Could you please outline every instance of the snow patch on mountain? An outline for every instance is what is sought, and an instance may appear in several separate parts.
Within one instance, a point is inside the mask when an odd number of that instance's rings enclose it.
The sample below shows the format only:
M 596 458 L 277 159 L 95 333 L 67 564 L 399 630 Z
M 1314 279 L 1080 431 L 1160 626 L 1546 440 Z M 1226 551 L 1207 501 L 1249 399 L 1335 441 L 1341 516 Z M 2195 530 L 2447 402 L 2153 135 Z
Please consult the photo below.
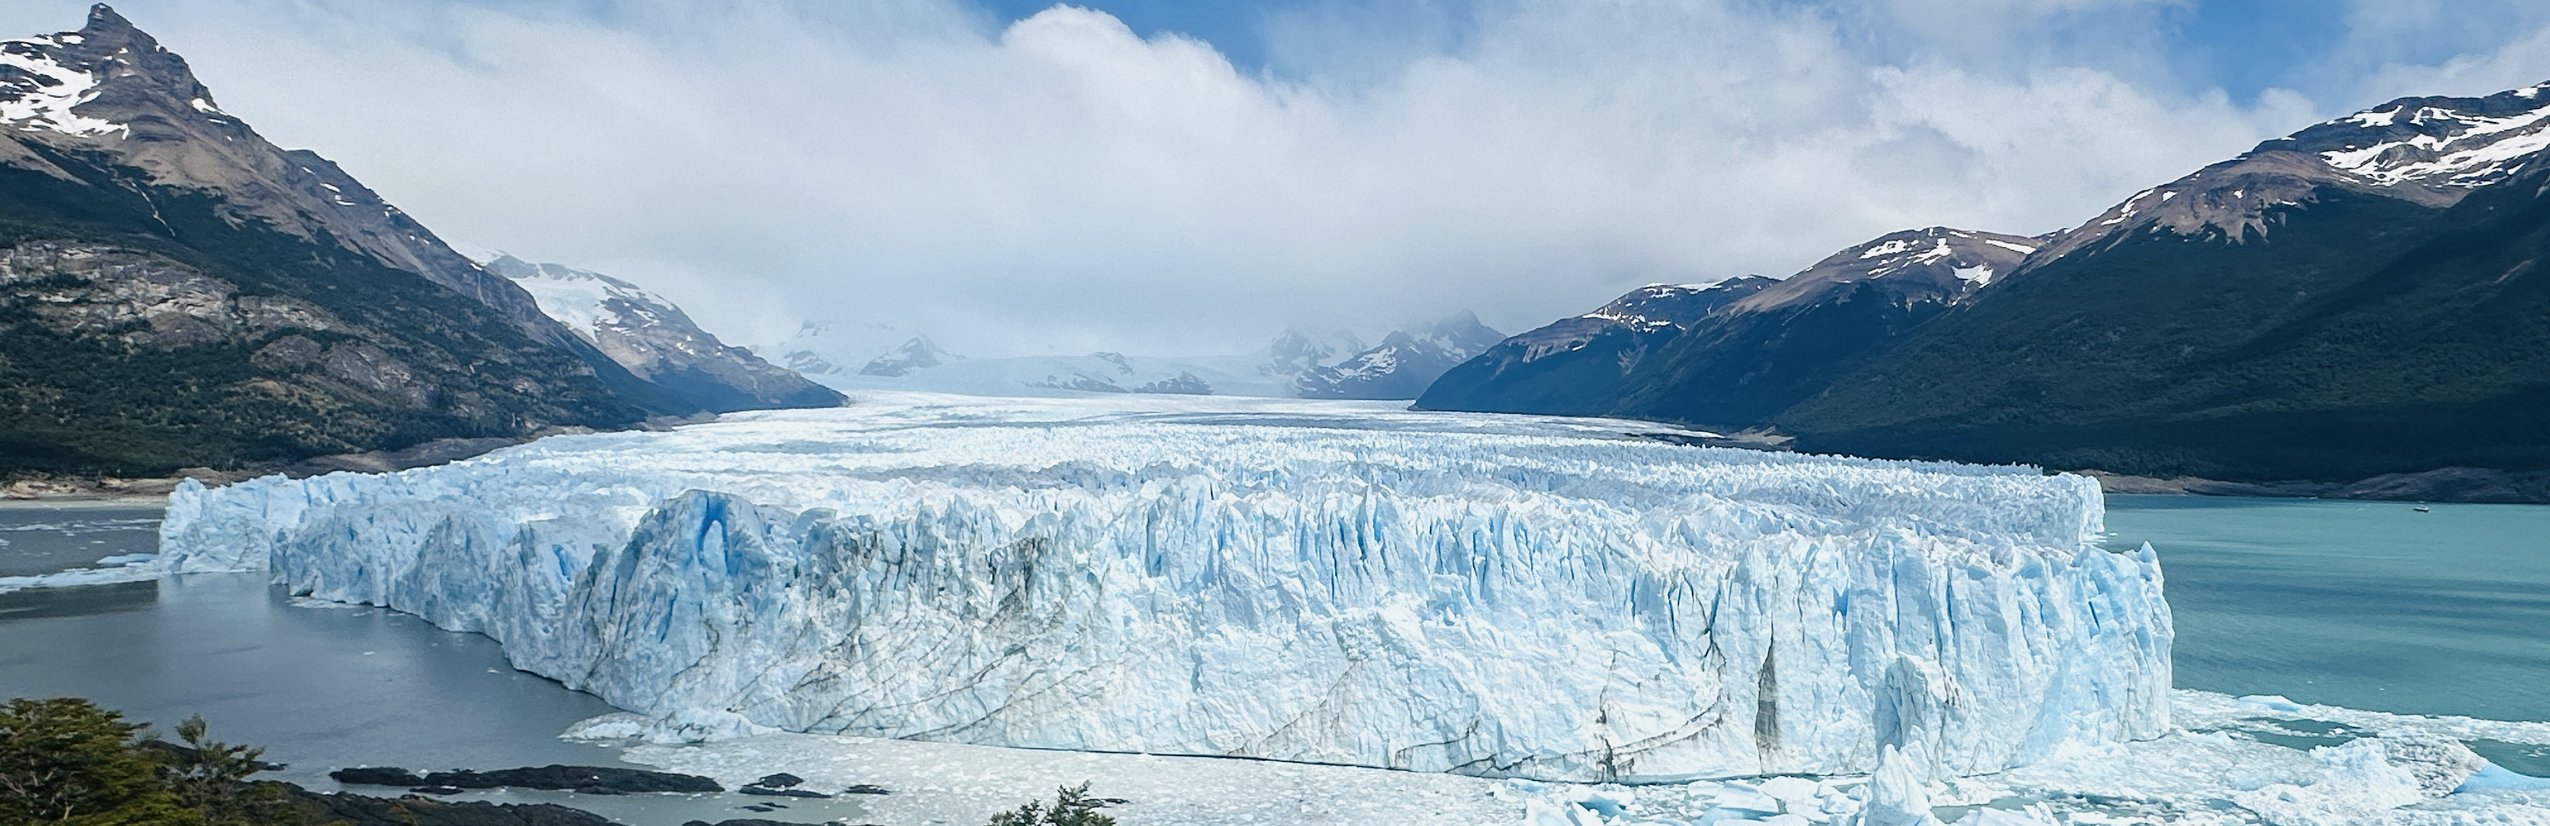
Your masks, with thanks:
M 502 641 L 515 664 L 641 712 L 824 732 L 1046 748 L 1244 756 L 1495 776 L 1635 780 L 1873 770 L 1881 747 L 1919 744 L 1944 774 L 1984 773 L 2168 730 L 2170 624 L 2155 557 L 2100 550 L 2101 500 L 2094 482 L 2014 467 L 1977 467 L 1686 448 L 1621 436 L 1653 427 L 1602 421 L 1394 412 L 1384 405 L 1204 399 L 1005 401 L 877 393 L 846 409 L 745 414 L 669 432 L 560 436 L 434 469 L 180 488 L 163 523 L 163 551 L 177 570 L 266 568 L 293 593 L 392 607 Z
M 633 374 L 709 410 L 722 412 L 740 409 L 838 405 L 842 396 L 787 370 L 771 365 L 743 348 L 731 347 L 699 327 L 673 302 L 621 279 L 552 263 L 533 263 L 505 254 L 484 263 L 485 271 L 507 279 L 530 295 L 539 310 Z
M 1992 238 L 1988 238 L 1983 241 L 1990 245 L 2014 252 L 2022 256 L 2030 255 L 2037 251 L 2040 245 L 2015 243 L 2008 241 Z
M 2537 165 L 2550 144 L 2550 101 L 2540 97 L 2545 84 L 2476 98 L 2438 97 L 2406 98 L 2302 129 L 2169 183 L 2139 192 L 2053 241 L 2036 263 L 2050 262 L 2084 249 L 2103 248 L 2138 232 L 2164 231 L 2186 236 L 2212 236 L 2236 244 L 2274 232 L 2279 211 L 2315 203 L 2326 188 L 2367 193 L 2437 208 L 2453 205 L 2471 190 L 2511 178 Z
M 2537 101 L 2538 86 L 2479 100 L 2475 105 L 2457 106 L 2400 102 L 2337 121 L 2367 128 L 2365 145 L 2326 149 L 2318 153 L 2329 165 L 2385 186 L 2415 183 L 2464 188 L 2482 186 L 2512 176 L 2526 167 L 2530 159 L 2550 147 L 2550 101 Z M 2538 104 L 2527 110 L 2505 111 L 2504 98 L 2514 98 Z
M 76 108 L 96 98 L 99 81 L 91 72 L 65 65 L 52 55 L 60 48 L 78 44 L 78 35 L 67 34 L 0 41 L 0 123 L 26 131 L 46 130 L 84 137 L 129 134 L 129 128 L 122 124 L 77 113 Z
M 591 340 L 605 327 L 630 326 L 661 322 L 661 309 L 673 306 L 671 301 L 628 282 L 601 274 L 555 264 L 525 262 L 506 256 L 489 263 L 491 270 L 507 277 L 530 293 L 543 313 Z
M 1759 285 L 1745 279 L 1737 279 L 1729 283 L 1702 285 L 1654 284 L 1634 290 L 1595 310 L 1582 314 L 1579 318 L 1611 323 L 1642 331 L 1687 326 L 1718 304 L 1702 297 L 1714 290 L 1725 291 L 1758 289 Z
M 2017 268 L 2036 248 L 2033 238 L 1945 227 L 1897 231 L 1837 252 L 1811 266 L 1729 306 L 1727 313 L 1738 315 L 1812 305 L 1843 299 L 1855 291 L 1852 285 L 1869 283 L 1881 285 L 1892 303 L 1952 302 L 1991 282 L 1995 274 Z

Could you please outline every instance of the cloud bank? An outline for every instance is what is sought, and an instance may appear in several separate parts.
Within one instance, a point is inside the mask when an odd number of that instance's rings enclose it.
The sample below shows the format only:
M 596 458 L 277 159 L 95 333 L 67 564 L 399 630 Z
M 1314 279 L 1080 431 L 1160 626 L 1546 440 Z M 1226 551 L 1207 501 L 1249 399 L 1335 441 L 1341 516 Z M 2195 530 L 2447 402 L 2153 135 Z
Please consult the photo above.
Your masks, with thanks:
M 1743 0 L 1418 3 L 1384 14 L 1319 3 L 1266 14 L 1267 66 L 1237 69 L 1209 44 L 1170 34 L 1145 39 L 1103 12 L 1062 5 L 1008 25 L 959 0 L 741 0 L 638 4 L 245 0 L 215 4 L 129 0 L 118 8 L 194 62 L 223 105 L 280 143 L 326 153 L 468 253 L 498 250 L 615 273 L 668 295 L 730 341 L 779 340 L 807 319 L 881 320 L 931 332 L 962 353 L 1213 352 L 1249 349 L 1291 321 L 1377 326 L 1469 307 L 1508 331 L 1575 313 L 1642 283 L 1788 273 L 1839 247 L 1894 229 L 1941 224 L 2028 234 L 2069 227 L 2128 194 L 2317 120 L 2406 93 L 2483 92 L 2550 78 L 2550 16 L 2508 2 L 2484 33 L 2453 23 L 2483 4 L 2357 3 L 2324 73 L 2297 67 L 2293 86 L 2234 96 L 2183 67 L 2167 34 L 2190 7 L 2161 0 L 1923 0 L 1782 4 Z M 0 12 L 12 33 L 74 26 L 81 3 L 33 0 Z M 2385 62 L 2405 42 L 2437 44 L 2409 62 Z

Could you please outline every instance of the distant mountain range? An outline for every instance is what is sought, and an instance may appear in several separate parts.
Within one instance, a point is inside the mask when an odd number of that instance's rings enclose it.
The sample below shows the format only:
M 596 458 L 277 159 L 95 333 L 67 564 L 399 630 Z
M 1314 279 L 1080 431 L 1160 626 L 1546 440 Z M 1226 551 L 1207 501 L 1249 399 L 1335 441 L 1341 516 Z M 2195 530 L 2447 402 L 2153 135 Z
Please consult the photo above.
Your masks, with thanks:
M 1412 331 L 1392 331 L 1379 344 L 1333 364 L 1307 366 L 1296 375 L 1293 388 L 1304 398 L 1385 400 L 1414 399 L 1445 372 L 1497 344 L 1504 335 L 1480 323 L 1473 313 L 1464 312 Z
M 158 474 L 190 466 L 249 469 L 325 454 L 393 450 L 446 439 L 518 438 L 561 428 L 632 426 L 652 416 L 686 416 L 704 409 L 692 389 L 650 383 L 604 352 L 600 344 L 545 315 L 531 294 L 450 249 L 428 230 L 317 153 L 277 148 L 217 104 L 184 61 L 102 4 L 79 31 L 0 42 L 0 412 L 0 474 Z
M 923 334 L 880 323 L 809 322 L 789 340 L 757 348 L 763 357 L 837 389 L 904 389 L 991 395 L 1056 395 L 1090 393 L 1142 393 L 1385 400 L 1412 399 L 1446 370 L 1502 339 L 1467 311 L 1411 330 L 1393 331 L 1372 347 L 1350 331 L 1290 328 L 1257 352 L 1230 355 L 1168 357 L 1099 352 L 1085 355 L 967 358 L 945 352 Z
M 2550 404 L 2550 280 L 2536 264 L 2550 249 L 2550 84 L 2479 98 L 2408 98 L 2317 125 L 2131 197 L 2077 228 L 2040 239 L 1946 230 L 1892 235 L 1835 256 L 1775 286 L 1732 281 L 1721 293 L 1752 292 L 1700 313 L 1670 318 L 1672 341 L 1622 366 L 1620 378 L 1549 379 L 1569 369 L 1568 342 L 1627 329 L 1576 318 L 1504 343 L 1429 389 L 1420 407 L 1629 415 L 1791 437 L 1799 450 L 2040 464 L 2162 477 L 2334 483 L 2459 466 L 2526 472 L 2550 470 L 2550 439 L 2538 423 Z M 1920 270 L 1853 267 L 1853 255 L 1891 260 L 1929 258 Z M 1598 350 L 1577 361 L 1623 362 Z

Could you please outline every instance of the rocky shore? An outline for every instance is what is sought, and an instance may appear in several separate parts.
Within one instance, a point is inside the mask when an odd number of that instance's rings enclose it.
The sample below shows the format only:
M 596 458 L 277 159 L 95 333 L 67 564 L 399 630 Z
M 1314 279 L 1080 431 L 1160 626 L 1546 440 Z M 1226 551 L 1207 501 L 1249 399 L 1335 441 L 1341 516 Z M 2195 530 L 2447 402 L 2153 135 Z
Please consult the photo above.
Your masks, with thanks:
M 440 800 L 435 797 L 476 790 L 517 789 L 570 792 L 583 795 L 674 794 L 713 794 L 728 791 L 714 779 L 698 775 L 615 767 L 551 765 L 486 771 L 462 770 L 423 772 L 394 767 L 353 767 L 330 771 L 329 778 L 350 786 L 382 786 L 406 788 L 407 794 L 392 798 L 345 793 L 321 794 L 290 786 L 293 795 L 325 809 L 328 817 L 361 826 L 618 826 L 612 821 L 582 810 L 554 804 L 502 804 L 489 802 Z M 832 793 L 806 788 L 804 779 L 777 772 L 737 788 L 738 793 L 778 798 L 828 799 L 840 795 L 884 795 L 890 790 L 870 784 L 857 784 Z M 742 818 L 719 821 L 690 821 L 684 826 L 807 826 L 799 821 Z M 757 813 L 777 812 L 786 806 L 776 801 L 742 807 Z

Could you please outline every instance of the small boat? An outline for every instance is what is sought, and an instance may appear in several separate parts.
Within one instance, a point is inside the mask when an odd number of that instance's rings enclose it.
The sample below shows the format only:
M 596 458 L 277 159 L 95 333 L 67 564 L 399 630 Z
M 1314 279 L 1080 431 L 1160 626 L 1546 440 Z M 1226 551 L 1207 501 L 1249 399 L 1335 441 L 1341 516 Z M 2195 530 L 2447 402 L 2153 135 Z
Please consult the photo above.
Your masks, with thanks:
M 2431 508 L 2425 505 L 2414 506 L 2414 511 L 2420 513 L 2427 513 L 2431 512 Z

